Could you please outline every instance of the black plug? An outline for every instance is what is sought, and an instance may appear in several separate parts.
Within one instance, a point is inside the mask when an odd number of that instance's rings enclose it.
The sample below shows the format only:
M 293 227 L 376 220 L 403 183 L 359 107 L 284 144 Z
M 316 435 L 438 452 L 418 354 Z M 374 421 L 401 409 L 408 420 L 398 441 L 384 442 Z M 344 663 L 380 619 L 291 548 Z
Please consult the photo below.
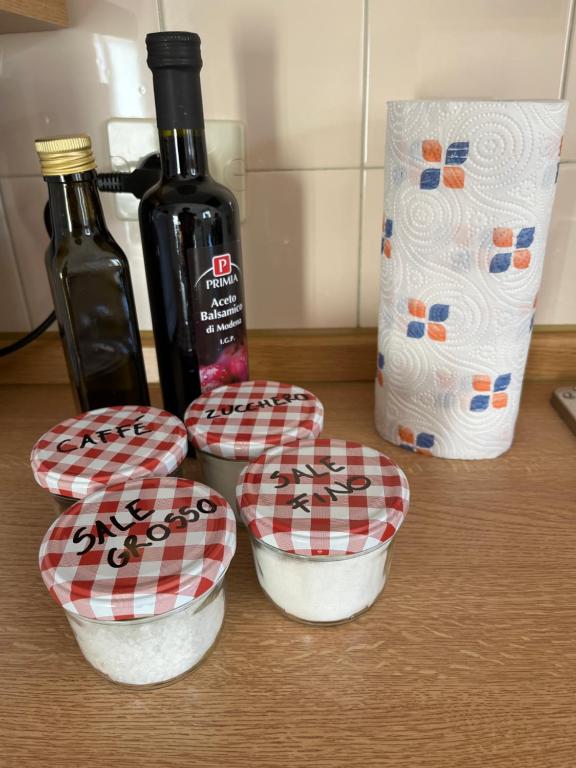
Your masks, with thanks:
M 132 193 L 137 199 L 141 199 L 146 191 L 160 180 L 160 157 L 157 152 L 146 157 L 139 166 L 133 172 L 113 172 L 97 174 L 97 183 L 99 191 L 119 193 Z M 47 201 L 44 210 L 44 224 L 49 236 L 52 237 L 52 231 L 49 206 Z
M 133 171 L 129 173 L 122 172 L 98 173 L 97 178 L 98 189 L 103 192 L 126 193 L 132 193 L 136 198 L 141 199 L 145 192 L 159 180 L 160 176 L 160 158 L 157 153 L 147 156 L 141 164 Z

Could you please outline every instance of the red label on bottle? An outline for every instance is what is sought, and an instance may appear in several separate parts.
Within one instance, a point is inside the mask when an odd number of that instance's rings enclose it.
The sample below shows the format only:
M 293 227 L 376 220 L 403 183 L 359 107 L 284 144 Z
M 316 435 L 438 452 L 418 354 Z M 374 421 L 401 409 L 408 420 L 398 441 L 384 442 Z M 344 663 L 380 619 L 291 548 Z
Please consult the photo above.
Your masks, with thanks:
M 247 380 L 249 376 L 246 340 L 240 247 L 238 242 L 227 243 L 225 253 L 215 253 L 216 247 L 207 247 L 188 251 L 189 273 L 200 276 L 195 279 L 193 295 L 195 352 L 197 357 L 201 391 L 205 393 L 219 386 Z
M 224 254 L 222 255 L 214 256 L 212 260 L 212 267 L 213 275 L 216 277 L 224 276 L 230 274 L 232 270 L 230 254 Z

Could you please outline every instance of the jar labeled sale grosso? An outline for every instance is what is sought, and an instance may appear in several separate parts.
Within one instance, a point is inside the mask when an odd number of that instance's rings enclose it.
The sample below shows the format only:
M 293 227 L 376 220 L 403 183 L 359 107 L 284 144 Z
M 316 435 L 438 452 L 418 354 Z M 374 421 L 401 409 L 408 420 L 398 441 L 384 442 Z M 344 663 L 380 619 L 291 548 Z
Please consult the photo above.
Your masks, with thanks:
M 388 580 L 392 544 L 408 510 L 409 492 L 406 476 L 395 463 L 378 451 L 354 442 L 323 438 L 301 442 L 270 451 L 246 467 L 241 476 L 237 496 L 240 513 L 249 531 L 258 579 L 261 587 L 274 604 L 290 617 L 306 622 L 324 624 L 350 620 L 370 607 L 382 591 Z
M 166 411 L 152 407 L 128 405 L 103 408 L 83 413 L 59 423 L 39 438 L 31 451 L 31 467 L 37 483 L 50 492 L 59 512 L 103 486 L 128 480 L 179 474 L 188 448 L 185 426 L 179 419 Z
M 176 680 L 199 664 L 215 643 L 224 619 L 224 577 L 236 547 L 236 522 L 231 508 L 223 498 L 202 484 L 178 478 L 149 478 L 109 486 L 76 503 L 58 517 L 47 532 L 41 544 L 39 561 L 42 578 L 52 597 L 64 610 L 84 657 L 99 672 L 112 682 L 132 686 L 154 686 Z
M 185 421 L 190 441 L 196 449 L 206 484 L 222 493 L 234 507 L 236 502 L 236 487 L 241 470 L 250 462 L 271 448 L 284 445 L 295 440 L 310 439 L 319 436 L 323 426 L 324 408 L 315 394 L 296 386 L 269 381 L 250 381 L 220 387 L 192 402 L 186 412 Z

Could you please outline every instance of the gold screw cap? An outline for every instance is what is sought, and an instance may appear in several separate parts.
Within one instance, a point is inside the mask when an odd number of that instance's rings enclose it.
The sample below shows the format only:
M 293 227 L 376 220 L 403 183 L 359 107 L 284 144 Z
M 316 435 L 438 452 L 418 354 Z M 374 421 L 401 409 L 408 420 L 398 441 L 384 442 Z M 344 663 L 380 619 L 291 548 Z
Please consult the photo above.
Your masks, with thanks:
M 57 176 L 83 172 L 96 168 L 96 164 L 92 148 L 90 136 L 83 134 L 35 139 L 35 146 L 40 162 L 43 176 Z

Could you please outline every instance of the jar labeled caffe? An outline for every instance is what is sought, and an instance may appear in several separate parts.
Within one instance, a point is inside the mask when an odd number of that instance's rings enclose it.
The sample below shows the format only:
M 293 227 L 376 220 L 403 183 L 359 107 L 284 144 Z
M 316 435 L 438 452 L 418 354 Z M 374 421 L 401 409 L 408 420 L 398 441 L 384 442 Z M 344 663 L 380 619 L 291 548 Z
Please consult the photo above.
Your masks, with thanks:
M 170 413 L 153 407 L 128 405 L 103 408 L 87 412 L 63 421 L 44 434 L 34 445 L 31 455 L 31 466 L 37 483 L 51 493 L 59 512 L 103 486 L 131 479 L 167 476 L 178 473 L 187 452 L 187 439 L 185 425 Z
M 357 443 L 332 439 L 319 439 L 300 442 L 266 453 L 244 469 L 238 488 L 238 504 L 242 518 L 249 531 L 258 578 L 262 589 L 275 604 L 290 617 L 312 623 L 335 623 L 350 620 L 370 607 L 384 588 L 389 574 L 392 542 L 408 510 L 409 493 L 407 480 L 401 469 L 383 454 Z
M 236 487 L 241 470 L 250 462 L 271 448 L 281 446 L 293 441 L 317 437 L 322 430 L 324 413 L 323 405 L 313 393 L 296 386 L 269 381 L 251 381 L 220 387 L 192 402 L 184 415 L 190 441 L 196 449 L 202 469 L 204 481 L 217 490 L 235 507 L 236 501 Z
M 39 561 L 42 578 L 52 597 L 64 610 L 83 655 L 92 666 L 111 681 L 130 686 L 153 686 L 176 680 L 199 664 L 216 641 L 224 619 L 224 577 L 236 547 L 236 525 L 233 512 L 225 500 L 204 485 L 179 478 L 148 478 L 119 484 L 102 489 L 75 504 L 57 518 L 45 535 L 40 548 Z

